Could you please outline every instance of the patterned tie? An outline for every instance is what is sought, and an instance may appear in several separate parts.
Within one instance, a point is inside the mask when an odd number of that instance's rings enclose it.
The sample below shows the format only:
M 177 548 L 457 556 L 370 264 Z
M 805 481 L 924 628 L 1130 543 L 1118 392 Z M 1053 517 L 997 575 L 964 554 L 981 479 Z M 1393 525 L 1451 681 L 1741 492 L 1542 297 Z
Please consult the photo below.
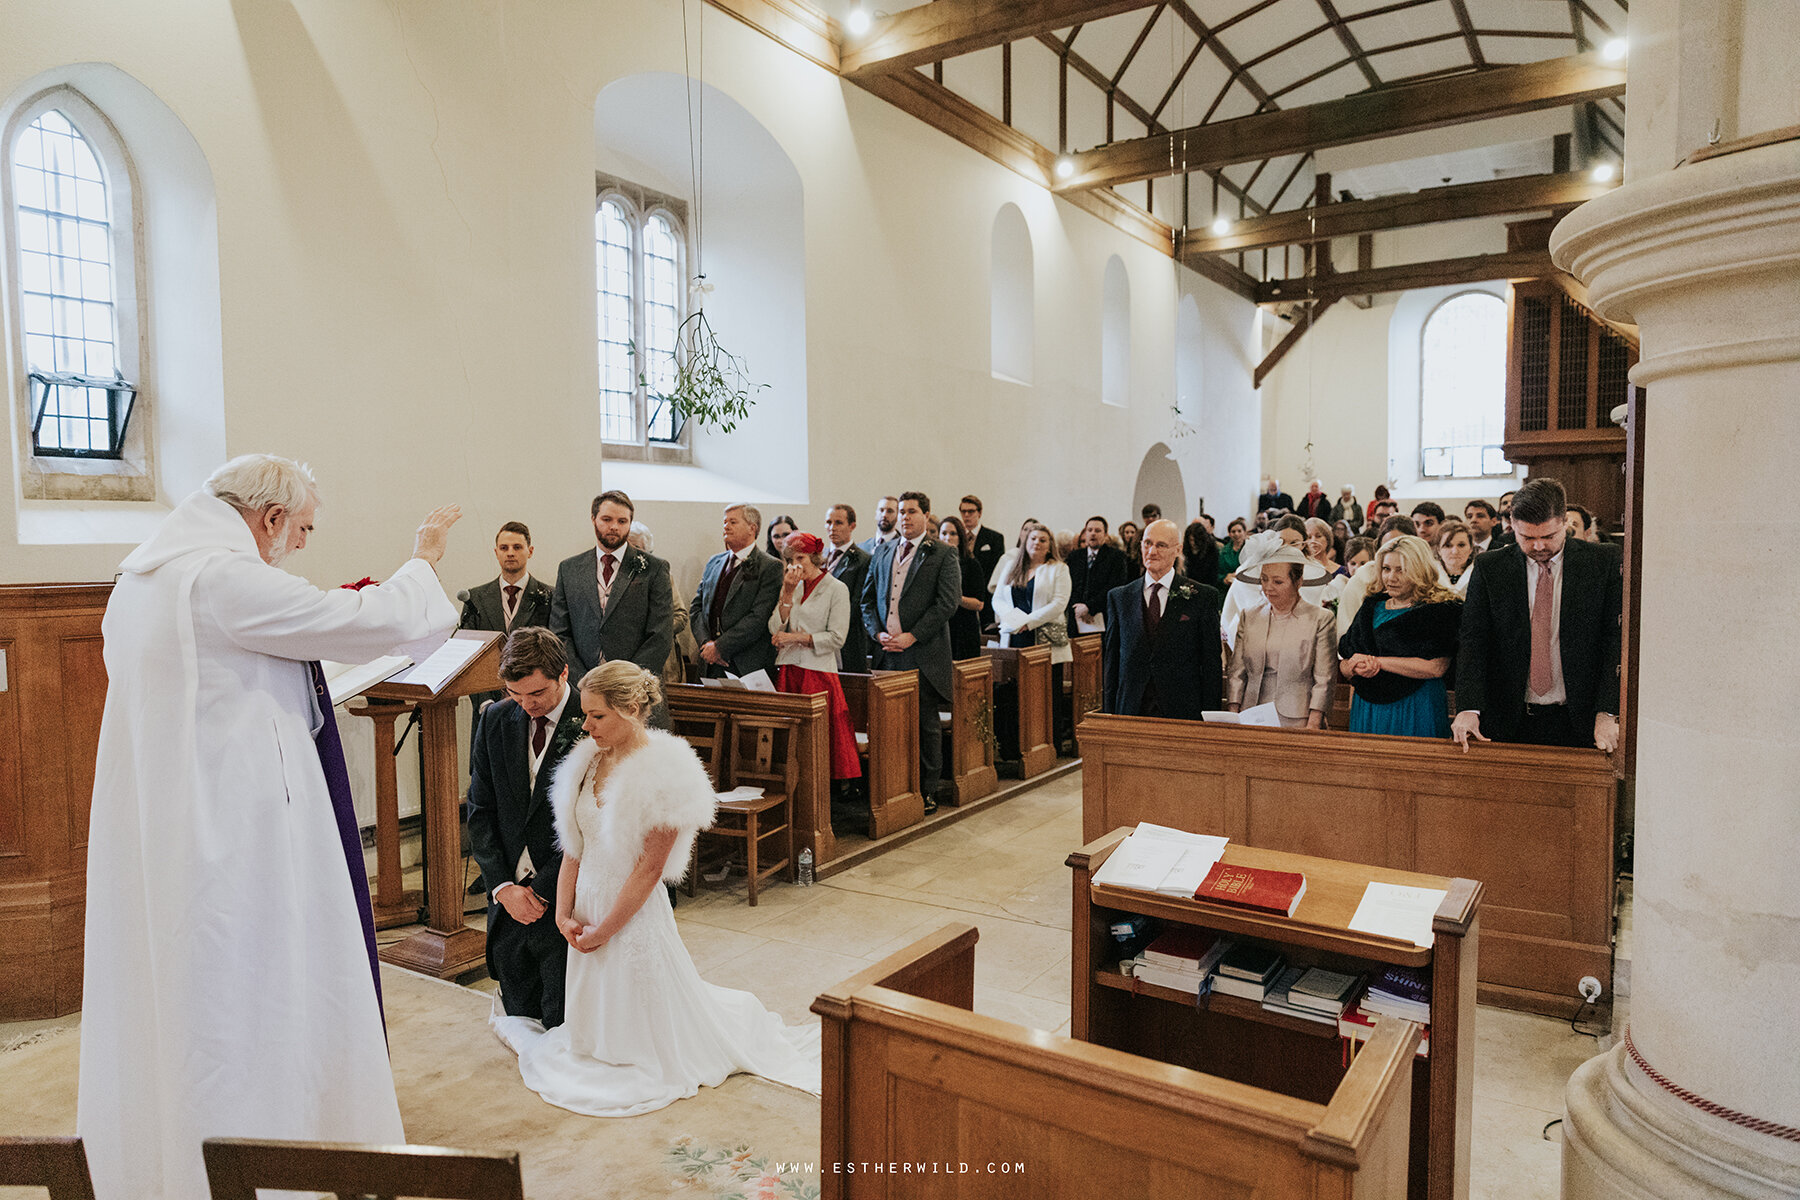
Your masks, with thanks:
M 520 585 L 504 585 L 506 616 L 508 624 L 516 617 L 518 610 L 518 597 L 521 590 Z
M 832 571 L 840 553 L 839 548 L 833 547 L 828 554 L 825 561 L 824 568 L 828 574 Z
M 1152 582 L 1146 602 L 1144 620 L 1147 633 L 1154 635 L 1159 627 L 1162 606 L 1159 601 L 1159 595 L 1162 585 L 1158 582 Z
M 547 741 L 550 720 L 547 715 L 534 719 L 531 743 L 533 759 L 541 758 Z
M 1554 568 L 1551 563 L 1540 564 L 1531 611 L 1531 627 L 1532 633 L 1529 688 L 1533 695 L 1542 696 L 1550 692 L 1554 684 L 1554 675 L 1551 646 L 1552 634 L 1552 614 L 1554 595 Z

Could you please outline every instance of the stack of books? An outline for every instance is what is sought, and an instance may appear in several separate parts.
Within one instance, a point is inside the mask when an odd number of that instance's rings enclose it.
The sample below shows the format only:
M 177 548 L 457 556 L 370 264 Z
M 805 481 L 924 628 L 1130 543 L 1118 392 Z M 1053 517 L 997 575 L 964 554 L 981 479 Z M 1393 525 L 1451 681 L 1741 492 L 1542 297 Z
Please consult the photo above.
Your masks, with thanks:
M 1238 943 L 1230 948 L 1219 960 L 1214 974 L 1213 991 L 1257 1002 L 1263 1001 L 1269 988 L 1280 976 L 1286 961 L 1283 955 L 1273 949 L 1251 943 Z
M 1334 1015 L 1311 1009 L 1295 1002 L 1300 998 L 1295 990 L 1310 970 L 1302 965 L 1285 968 L 1275 981 L 1269 985 L 1260 1005 L 1266 1011 L 1278 1013 L 1302 1020 L 1329 1026 L 1337 1024 Z
M 1429 1058 L 1430 980 L 1422 971 L 1398 967 L 1388 967 L 1370 983 L 1366 991 L 1344 1010 L 1338 1021 L 1340 1036 L 1355 1043 L 1366 1041 L 1372 1034 L 1376 1021 L 1384 1017 L 1402 1018 L 1425 1025 L 1416 1055 L 1420 1058 Z
M 1208 976 L 1232 942 L 1216 931 L 1180 925 L 1163 933 L 1150 943 L 1137 958 L 1132 973 L 1135 979 L 1195 995 L 1206 989 Z
M 1343 1014 L 1361 984 L 1361 976 L 1312 967 L 1291 986 L 1290 1003 L 1334 1021 Z

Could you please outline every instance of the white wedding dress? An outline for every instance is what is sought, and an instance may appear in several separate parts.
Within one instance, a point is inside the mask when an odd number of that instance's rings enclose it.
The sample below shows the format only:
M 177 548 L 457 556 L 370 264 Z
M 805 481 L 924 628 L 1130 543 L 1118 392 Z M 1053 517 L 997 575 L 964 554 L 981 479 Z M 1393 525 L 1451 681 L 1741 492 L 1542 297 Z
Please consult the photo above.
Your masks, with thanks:
M 820 1091 L 819 1025 L 788 1028 L 750 993 L 716 986 L 701 979 L 679 936 L 666 889 L 657 886 L 637 913 L 606 945 L 588 955 L 570 949 L 566 979 L 564 1024 L 547 1031 L 533 1019 L 503 1015 L 497 1006 L 490 1024 L 517 1054 L 523 1081 L 550 1104 L 587 1115 L 617 1117 L 650 1113 L 743 1071 L 816 1094 Z M 685 741 L 653 729 L 650 744 L 616 763 L 597 794 L 591 781 L 597 753 L 591 741 L 578 743 L 559 770 L 552 792 L 564 854 L 580 860 L 573 915 L 585 926 L 605 918 L 642 850 L 644 832 L 661 825 L 682 830 L 663 873 L 678 880 L 685 869 L 694 831 L 710 823 L 714 798 L 709 779 Z

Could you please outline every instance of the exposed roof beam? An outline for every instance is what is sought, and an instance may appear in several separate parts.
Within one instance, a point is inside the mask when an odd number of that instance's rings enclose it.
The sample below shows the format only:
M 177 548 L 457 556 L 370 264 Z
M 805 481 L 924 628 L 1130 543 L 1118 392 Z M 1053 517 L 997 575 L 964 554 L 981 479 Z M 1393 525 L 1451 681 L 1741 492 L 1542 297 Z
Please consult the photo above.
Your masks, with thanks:
M 858 81 L 866 76 L 907 71 L 926 64 L 1151 6 L 1152 0 L 937 0 L 877 19 L 863 36 L 844 35 L 839 72 Z
M 1338 297 L 1333 296 L 1313 304 L 1296 317 L 1291 329 L 1254 370 L 1253 377 L 1253 387 L 1260 388 L 1266 377 L 1310 329 L 1313 325 L 1336 301 Z
M 1314 242 L 1372 232 L 1474 218 L 1524 213 L 1577 206 L 1611 190 L 1614 185 L 1594 182 L 1587 172 L 1570 172 L 1491 180 L 1356 201 L 1318 205 L 1241 220 L 1226 234 L 1191 233 L 1179 247 L 1183 258 Z
M 1455 77 L 1367 92 L 1298 108 L 1263 113 L 1115 143 L 1073 155 L 1074 173 L 1056 186 L 1058 191 L 1108 186 L 1396 135 L 1493 117 L 1570 105 L 1624 93 L 1625 67 L 1602 62 L 1597 53 L 1478 71 Z
M 1330 274 L 1316 277 L 1269 281 L 1257 286 L 1257 303 L 1329 299 L 1500 279 L 1545 278 L 1557 270 L 1547 251 L 1535 250 L 1483 255 Z

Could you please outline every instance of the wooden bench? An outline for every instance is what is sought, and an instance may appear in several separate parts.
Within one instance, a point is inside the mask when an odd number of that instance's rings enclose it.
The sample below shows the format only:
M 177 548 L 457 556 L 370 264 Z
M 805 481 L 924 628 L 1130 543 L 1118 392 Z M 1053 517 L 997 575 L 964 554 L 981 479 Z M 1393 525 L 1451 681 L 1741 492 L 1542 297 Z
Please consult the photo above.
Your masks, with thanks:
M 799 722 L 794 741 L 797 772 L 791 812 L 794 834 L 794 854 L 811 848 L 816 868 L 842 853 L 831 831 L 829 801 L 831 777 L 827 704 L 824 694 L 773 693 L 690 685 L 675 685 L 666 689 L 673 727 L 681 730 L 683 720 L 697 723 L 693 728 L 710 728 L 716 716 L 739 714 L 779 719 L 792 718 Z
M 821 1195 L 828 1200 L 850 1197 L 1116 1195 L 1137 1200 L 1205 1196 L 1353 1197 L 1357 1200 L 1395 1200 L 1406 1195 L 1410 1129 L 1409 1097 L 1418 1025 L 1383 1021 L 1326 1104 L 1306 1101 L 1120 1051 L 1026 1028 L 972 1012 L 976 929 L 951 924 L 820 995 L 811 1008 L 822 1017 Z M 842 1172 L 835 1164 L 936 1164 L 940 1174 L 928 1182 L 902 1172 Z
M 1021 779 L 1030 779 L 1054 767 L 1057 756 L 1053 740 L 1051 650 L 1046 644 L 1019 649 L 985 646 L 983 653 L 993 665 L 997 715 L 1004 710 L 1009 719 L 996 718 L 996 733 L 1006 749 L 1015 735 Z M 1009 708 L 997 700 L 1002 687 L 1012 687 L 1016 702 Z
M 1090 713 L 1099 711 L 1103 702 L 1103 634 L 1087 634 L 1071 638 L 1070 645 L 1073 657 L 1064 674 L 1064 690 L 1072 717 L 1070 729 L 1078 729 L 1083 719 Z M 1080 754 L 1079 738 L 1076 738 L 1076 754 Z
M 838 676 L 856 733 L 870 808 L 870 834 L 874 839 L 886 836 L 924 819 L 924 798 L 920 789 L 919 724 L 919 684 L 916 670 L 878 671 L 870 674 L 842 673 Z
M 1577 982 L 1592 974 L 1611 996 L 1615 778 L 1610 758 L 1598 751 L 1482 743 L 1465 753 L 1447 740 L 1285 730 L 1096 714 L 1083 723 L 1083 837 L 1090 840 L 1142 820 L 1229 837 L 1237 844 L 1480 881 L 1486 886 L 1479 979 L 1482 1002 L 1562 1017 L 1572 1016 L 1581 1005 Z
M 418 1197 L 442 1200 L 525 1200 L 519 1154 L 471 1152 L 432 1146 L 390 1146 L 224 1138 L 205 1139 L 202 1148 L 212 1200 L 255 1200 L 263 1190 L 326 1192 L 338 1197 Z
M 959 807 L 989 795 L 998 789 L 998 777 L 995 765 L 996 745 L 994 728 L 993 664 L 985 657 L 956 661 L 953 665 L 953 687 L 949 714 L 943 727 L 946 744 L 944 777 L 952 784 L 952 802 Z

